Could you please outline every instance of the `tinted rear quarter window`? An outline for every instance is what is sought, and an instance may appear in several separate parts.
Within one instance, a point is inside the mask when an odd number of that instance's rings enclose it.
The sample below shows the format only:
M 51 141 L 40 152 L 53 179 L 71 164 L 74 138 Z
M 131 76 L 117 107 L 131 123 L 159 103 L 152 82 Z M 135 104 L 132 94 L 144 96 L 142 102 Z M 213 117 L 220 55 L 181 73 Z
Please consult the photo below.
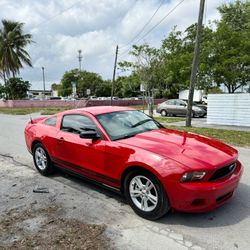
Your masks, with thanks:
M 44 123 L 47 125 L 52 126 L 56 126 L 57 117 L 56 116 L 52 116 L 54 117 L 51 117 L 47 119 L 46 119 Z

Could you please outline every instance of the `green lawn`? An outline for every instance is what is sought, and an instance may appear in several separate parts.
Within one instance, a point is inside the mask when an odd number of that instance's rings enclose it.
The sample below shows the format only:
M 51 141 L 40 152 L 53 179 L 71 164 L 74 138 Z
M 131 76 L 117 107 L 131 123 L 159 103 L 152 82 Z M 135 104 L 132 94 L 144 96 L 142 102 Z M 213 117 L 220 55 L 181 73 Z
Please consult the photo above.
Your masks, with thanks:
M 154 119 L 161 123 L 172 123 L 176 122 L 185 121 L 185 118 L 171 117 L 154 117 Z
M 177 129 L 183 131 L 187 131 L 215 138 L 225 142 L 231 145 L 238 146 L 245 146 L 250 147 L 250 132 L 244 131 L 227 130 L 223 129 L 205 128 L 199 128 L 195 127 L 187 128 L 188 127 L 175 126 L 167 125 L 166 128 Z
M 48 108 L 0 108 L 0 113 L 6 114 L 19 115 L 24 115 L 39 112 L 42 114 L 40 115 L 50 115 L 63 111 L 71 109 L 72 108 L 66 107 L 52 107 Z M 132 108 L 139 109 L 137 110 L 142 110 L 143 106 L 141 105 L 137 105 L 133 106 L 129 106 Z M 145 107 L 146 109 L 146 106 Z
M 52 114 L 63 111 L 68 109 L 70 108 L 59 108 L 53 107 L 55 108 L 0 108 L 0 113 L 6 114 L 19 115 L 24 115 L 39 112 L 43 115 L 47 115 Z

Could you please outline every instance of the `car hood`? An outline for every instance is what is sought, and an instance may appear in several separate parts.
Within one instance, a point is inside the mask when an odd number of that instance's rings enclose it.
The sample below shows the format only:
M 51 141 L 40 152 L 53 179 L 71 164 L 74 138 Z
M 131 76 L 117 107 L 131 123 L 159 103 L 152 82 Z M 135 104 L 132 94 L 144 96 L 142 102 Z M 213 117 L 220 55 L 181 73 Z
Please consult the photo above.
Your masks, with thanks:
M 142 133 L 130 138 L 121 140 L 119 141 L 120 143 L 143 149 L 154 153 L 162 156 L 162 157 L 174 160 L 192 169 L 196 169 L 209 168 L 214 169 L 223 166 L 232 162 L 236 160 L 238 156 L 238 152 L 233 148 L 217 140 L 200 135 L 184 131 L 180 131 L 168 129 L 161 129 L 148 132 Z

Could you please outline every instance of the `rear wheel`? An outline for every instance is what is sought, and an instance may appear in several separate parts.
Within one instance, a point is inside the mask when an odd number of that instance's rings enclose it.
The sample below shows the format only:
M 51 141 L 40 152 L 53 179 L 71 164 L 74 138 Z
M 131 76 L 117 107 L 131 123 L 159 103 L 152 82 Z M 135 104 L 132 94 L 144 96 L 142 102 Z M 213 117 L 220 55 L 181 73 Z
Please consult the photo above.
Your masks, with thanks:
M 161 110 L 160 114 L 161 112 L 161 116 L 164 116 L 162 117 L 167 116 L 167 111 L 165 110 Z
M 165 191 L 162 185 L 158 179 L 153 175 L 147 172 L 139 171 L 135 171 L 126 176 L 124 185 L 125 195 L 130 205 L 137 214 L 142 217 L 151 220 L 155 220 L 161 217 L 167 213 L 170 209 L 170 205 Z
M 53 168 L 49 155 L 44 147 L 41 143 L 36 143 L 33 149 L 33 159 L 35 166 L 40 173 L 45 176 L 49 175 L 50 174 L 53 172 Z

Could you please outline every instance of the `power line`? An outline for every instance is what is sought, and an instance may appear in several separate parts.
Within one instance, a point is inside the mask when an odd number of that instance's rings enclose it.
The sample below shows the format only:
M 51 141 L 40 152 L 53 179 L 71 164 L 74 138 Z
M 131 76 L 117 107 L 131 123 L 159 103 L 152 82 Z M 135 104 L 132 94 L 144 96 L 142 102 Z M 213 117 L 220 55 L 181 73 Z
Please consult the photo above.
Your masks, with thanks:
M 123 48 L 127 47 L 129 45 L 141 34 L 150 23 L 161 7 L 164 1 L 165 0 L 162 0 L 160 3 L 160 4 L 155 11 L 151 17 L 145 24 L 139 32 L 125 45 L 120 47 L 120 49 Z
M 134 43 L 136 44 L 146 37 L 150 32 L 151 32 L 159 25 L 172 13 L 186 0 L 181 0 L 178 4 L 173 7 L 161 20 L 155 25 L 146 33 L 139 39 Z M 127 52 L 131 49 L 131 45 L 130 48 L 121 54 L 121 56 L 125 54 L 127 54 Z
M 71 9 L 76 5 L 81 2 L 83 1 L 78 1 L 75 3 L 63 10 L 58 13 L 50 18 L 45 20 L 46 21 L 43 21 L 34 27 L 35 28 L 39 28 L 39 26 L 43 25 L 49 22 L 59 16 Z

